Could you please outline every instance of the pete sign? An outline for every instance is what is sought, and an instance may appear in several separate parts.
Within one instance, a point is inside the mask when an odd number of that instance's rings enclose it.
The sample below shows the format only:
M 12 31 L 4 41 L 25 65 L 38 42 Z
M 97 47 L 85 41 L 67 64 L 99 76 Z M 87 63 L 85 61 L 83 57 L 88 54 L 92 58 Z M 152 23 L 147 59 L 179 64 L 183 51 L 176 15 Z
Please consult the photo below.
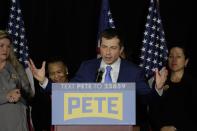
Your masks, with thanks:
M 135 125 L 135 111 L 136 113 L 135 107 L 136 103 L 135 102 L 135 83 L 111 83 L 113 84 L 101 83 L 54 83 L 52 87 L 52 124 L 55 125 Z

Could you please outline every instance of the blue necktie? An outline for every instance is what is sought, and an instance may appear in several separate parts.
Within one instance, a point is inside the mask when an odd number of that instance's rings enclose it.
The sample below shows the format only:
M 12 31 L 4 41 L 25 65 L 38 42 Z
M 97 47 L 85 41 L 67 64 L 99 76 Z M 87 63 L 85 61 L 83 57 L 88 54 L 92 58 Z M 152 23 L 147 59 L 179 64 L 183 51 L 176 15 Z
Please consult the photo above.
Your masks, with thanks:
M 112 67 L 111 66 L 107 66 L 106 68 L 105 81 L 103 82 L 108 83 L 112 83 L 112 79 L 110 74 Z

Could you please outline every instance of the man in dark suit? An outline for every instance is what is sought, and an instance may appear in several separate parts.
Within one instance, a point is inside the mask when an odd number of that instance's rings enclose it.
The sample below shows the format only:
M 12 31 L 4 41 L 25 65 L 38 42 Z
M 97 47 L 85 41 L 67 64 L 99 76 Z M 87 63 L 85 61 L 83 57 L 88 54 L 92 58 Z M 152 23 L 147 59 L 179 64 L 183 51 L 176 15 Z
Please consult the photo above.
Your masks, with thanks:
M 111 66 L 112 68 L 110 73 L 112 78 L 112 82 L 116 83 L 117 82 L 134 82 L 136 83 L 136 87 L 137 93 L 141 95 L 145 95 L 150 93 L 150 89 L 145 80 L 145 78 L 142 69 L 136 65 L 124 59 L 121 59 L 120 56 L 123 51 L 124 47 L 123 46 L 123 41 L 121 36 L 119 32 L 115 29 L 109 28 L 111 29 L 107 29 L 101 34 L 100 41 L 100 52 L 101 58 L 97 59 L 89 60 L 82 63 L 76 75 L 71 81 L 74 82 L 96 82 L 96 80 L 98 76 L 100 71 L 103 71 L 102 76 L 101 82 L 104 82 L 104 77 L 106 73 L 106 68 L 107 66 Z
M 120 57 L 122 53 L 124 48 L 123 45 L 123 40 L 119 32 L 115 29 L 105 29 L 100 36 L 100 53 L 101 57 L 102 58 L 89 60 L 82 63 L 78 71 L 75 76 L 70 82 L 100 82 L 104 83 L 105 81 L 105 77 L 107 73 L 106 67 L 110 67 L 110 76 L 111 82 L 115 83 L 118 82 L 135 82 L 136 84 L 136 101 L 137 99 L 136 111 L 137 125 L 144 126 L 147 121 L 146 113 L 147 111 L 147 106 L 150 94 L 152 94 L 152 91 L 145 80 L 144 74 L 142 68 L 139 67 L 131 62 L 128 61 Z M 34 75 L 34 77 L 39 76 L 44 76 L 42 72 L 45 72 L 45 64 L 43 61 L 42 67 L 38 70 L 33 63 L 34 62 L 30 60 L 29 65 Z M 51 90 L 51 84 L 48 84 L 47 88 L 44 89 L 46 90 Z M 141 131 L 143 131 L 142 128 Z
M 144 113 L 141 112 L 146 112 L 146 104 L 144 104 L 146 99 L 145 97 L 151 92 L 151 89 L 146 82 L 145 79 L 142 69 L 136 65 L 124 59 L 121 59 L 120 56 L 123 51 L 124 47 L 123 46 L 123 40 L 121 36 L 117 30 L 115 29 L 107 29 L 101 34 L 100 39 L 100 52 L 101 58 L 97 59 L 89 60 L 82 63 L 76 75 L 71 81 L 72 82 L 100 82 L 104 83 L 105 81 L 105 77 L 107 73 L 107 71 L 106 67 L 110 66 L 111 70 L 110 71 L 111 79 L 113 83 L 120 82 L 135 82 L 136 84 L 137 107 L 137 124 L 142 126 L 142 122 L 143 124 L 145 119 L 144 117 Z M 101 74 L 101 78 L 99 81 L 98 78 Z

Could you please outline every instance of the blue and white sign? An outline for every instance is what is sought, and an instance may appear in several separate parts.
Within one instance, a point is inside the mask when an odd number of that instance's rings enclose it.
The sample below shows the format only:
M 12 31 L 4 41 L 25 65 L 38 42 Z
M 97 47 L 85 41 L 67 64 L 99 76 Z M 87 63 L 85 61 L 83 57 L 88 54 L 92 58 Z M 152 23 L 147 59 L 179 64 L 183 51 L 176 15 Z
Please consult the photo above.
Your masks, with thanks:
M 134 125 L 136 122 L 136 100 L 135 83 L 114 83 L 110 84 L 104 83 L 54 83 L 52 87 L 52 124 L 55 125 Z

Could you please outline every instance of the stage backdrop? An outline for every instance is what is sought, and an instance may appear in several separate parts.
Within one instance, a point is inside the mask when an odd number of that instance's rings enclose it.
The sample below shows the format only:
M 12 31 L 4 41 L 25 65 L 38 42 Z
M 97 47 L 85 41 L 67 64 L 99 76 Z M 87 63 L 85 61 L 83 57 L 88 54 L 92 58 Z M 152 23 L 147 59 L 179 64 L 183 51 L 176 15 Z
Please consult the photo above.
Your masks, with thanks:
M 65 60 L 68 64 L 71 76 L 75 73 L 82 61 L 88 59 L 96 57 L 97 35 L 101 0 L 58 0 L 54 1 L 48 0 L 20 0 L 25 23 L 27 36 L 29 44 L 30 52 L 31 57 L 35 60 L 36 64 L 41 65 L 41 61 L 45 60 L 53 56 L 63 56 Z M 186 45 L 191 49 L 191 56 L 190 70 L 194 70 L 197 65 L 194 61 L 194 55 L 197 55 L 194 47 L 195 41 L 196 22 L 194 20 L 196 9 L 193 5 L 195 5 L 192 0 L 183 1 L 177 0 L 159 0 L 160 10 L 167 41 L 169 46 L 175 43 Z M 130 1 L 114 0 L 110 0 L 110 6 L 116 27 L 121 29 L 125 37 L 125 47 L 128 58 L 138 64 L 139 62 L 140 49 L 142 44 L 144 26 L 148 9 L 149 0 L 134 0 Z M 0 0 L 0 29 L 5 29 L 7 24 L 10 3 L 9 0 Z

